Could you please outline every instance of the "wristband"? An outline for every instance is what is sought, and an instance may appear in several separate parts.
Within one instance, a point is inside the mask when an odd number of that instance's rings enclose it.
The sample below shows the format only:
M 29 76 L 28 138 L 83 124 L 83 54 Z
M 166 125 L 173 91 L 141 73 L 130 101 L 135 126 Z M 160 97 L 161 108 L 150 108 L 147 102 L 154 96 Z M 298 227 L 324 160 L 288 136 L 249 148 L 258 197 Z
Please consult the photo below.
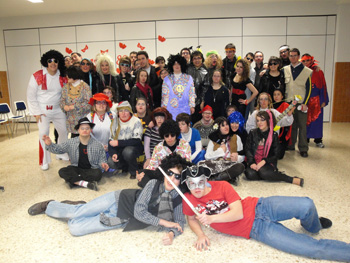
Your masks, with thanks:
M 248 105 L 248 103 L 246 99 L 244 103 L 246 105 Z

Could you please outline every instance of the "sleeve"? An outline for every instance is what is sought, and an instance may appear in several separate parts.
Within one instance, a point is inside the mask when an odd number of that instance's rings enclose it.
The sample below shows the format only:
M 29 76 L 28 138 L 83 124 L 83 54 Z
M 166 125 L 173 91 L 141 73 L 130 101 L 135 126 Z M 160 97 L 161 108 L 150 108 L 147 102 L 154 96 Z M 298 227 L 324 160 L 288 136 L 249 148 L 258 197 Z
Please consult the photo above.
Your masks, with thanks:
M 182 213 L 183 209 L 182 207 L 182 203 L 180 204 L 174 208 L 173 213 L 174 222 L 179 224 L 184 231 L 184 226 L 186 221 L 185 220 L 184 214 Z M 175 228 L 165 228 L 169 231 L 173 231 L 175 238 L 183 233 L 179 231 Z
M 246 124 L 246 129 L 247 133 L 250 133 L 251 130 L 256 128 L 256 115 L 258 111 L 256 109 L 249 117 Z
M 97 150 L 96 148 L 97 152 L 98 153 L 96 153 L 98 157 L 99 161 L 98 159 L 98 164 L 101 169 L 102 169 L 102 163 L 107 163 L 106 154 L 105 150 L 104 149 L 103 145 L 96 140 Z
M 60 103 L 60 107 L 61 109 L 65 114 L 66 110 L 65 112 L 64 108 L 67 104 L 66 102 L 68 95 L 68 83 L 66 83 L 62 89 L 62 93 Z
M 195 107 L 196 94 L 194 85 L 192 77 L 190 75 L 189 81 L 191 82 L 191 86 L 189 92 L 189 107 Z
M 248 134 L 248 136 L 246 144 L 246 154 L 248 167 L 250 167 L 250 165 L 256 163 L 254 157 L 255 153 L 252 148 L 253 146 L 253 134 L 252 132 Z
M 240 136 L 237 135 L 237 152 L 242 152 L 243 148 L 243 144 L 241 140 Z M 238 159 L 237 161 L 238 163 L 242 163 L 244 161 L 245 157 L 244 155 L 238 155 Z
M 149 165 L 145 168 L 147 169 L 154 170 L 158 167 L 160 162 L 161 162 L 161 157 L 160 153 L 162 149 L 163 142 L 161 142 L 157 145 L 156 145 L 153 151 L 153 152 Z
M 208 145 L 207 148 L 205 156 L 206 161 L 207 160 L 214 160 L 221 157 L 224 157 L 225 154 L 222 148 L 218 148 L 215 152 L 214 149 L 214 145 L 212 141 L 210 140 Z
M 136 112 L 136 106 L 135 108 L 136 102 L 136 93 L 137 87 L 135 86 L 133 87 L 132 88 L 130 94 L 130 104 L 133 111 Z
M 150 180 L 141 192 L 137 200 L 136 201 L 134 208 L 134 215 L 136 219 L 140 221 L 149 225 L 158 226 L 159 224 L 160 219 L 157 217 L 151 214 L 148 210 L 148 206 L 151 198 L 152 192 L 154 188 L 157 181 L 155 180 Z
M 305 91 L 305 98 L 302 104 L 307 104 L 311 94 L 312 87 L 311 76 L 309 76 L 307 82 L 306 80 Z
M 149 131 L 149 129 L 147 126 L 146 132 L 144 138 L 144 151 L 146 159 L 150 159 L 151 158 L 150 143 L 151 139 L 149 135 L 151 134 L 147 132 Z
M 48 146 L 46 144 L 46 149 L 52 153 L 57 154 L 61 154 L 68 153 L 69 146 L 68 143 L 70 141 L 67 141 L 61 144 L 56 144 L 52 143 L 52 144 Z
M 167 107 L 169 100 L 169 96 L 170 88 L 172 87 L 168 87 L 166 79 L 169 77 L 167 76 L 164 80 L 162 86 L 162 95 L 161 106 L 163 107 Z
M 192 136 L 191 140 L 194 140 L 195 142 L 195 151 L 192 155 L 191 153 L 191 161 L 196 158 L 196 157 L 202 150 L 202 145 L 201 138 L 199 133 L 197 129 L 192 128 Z
M 192 210 L 184 200 L 182 200 L 182 211 L 184 215 L 192 216 L 196 214 L 192 211 Z M 191 203 L 196 207 L 197 205 L 195 201 L 196 201 L 194 197 L 193 199 L 192 196 L 190 192 L 188 192 L 184 194 Z
M 39 87 L 33 75 L 32 75 L 29 82 L 27 89 L 27 101 L 29 110 L 32 115 L 38 115 L 42 114 L 37 97 L 37 91 Z
M 276 125 L 282 127 L 289 126 L 293 124 L 294 119 L 293 115 L 291 115 L 289 116 L 288 114 L 282 118 Z M 274 109 L 272 110 L 276 118 L 282 114 L 278 111 Z
M 91 111 L 91 104 L 90 106 L 89 101 L 92 95 L 89 85 L 87 85 L 84 81 L 83 88 L 83 96 L 82 101 L 80 107 L 80 111 L 81 109 L 82 113 L 86 113 L 90 111 Z
M 321 82 L 320 93 L 320 106 L 323 103 L 325 103 L 325 106 L 327 106 L 329 102 L 329 98 L 328 95 L 326 82 L 323 71 L 321 69 L 319 72 L 319 78 L 321 78 L 320 84 Z

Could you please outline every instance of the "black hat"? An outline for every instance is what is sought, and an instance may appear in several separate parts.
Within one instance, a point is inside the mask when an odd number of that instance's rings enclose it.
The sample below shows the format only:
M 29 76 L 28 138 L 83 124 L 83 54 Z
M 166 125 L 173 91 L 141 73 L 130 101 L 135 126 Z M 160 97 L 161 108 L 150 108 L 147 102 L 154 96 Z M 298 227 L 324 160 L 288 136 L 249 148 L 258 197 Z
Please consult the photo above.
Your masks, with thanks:
M 198 164 L 200 165 L 196 165 L 190 166 L 183 170 L 181 176 L 181 183 L 185 182 L 187 177 L 194 177 L 192 178 L 198 177 L 204 175 L 207 179 L 211 176 L 212 172 L 212 171 L 209 167 L 202 165 Z
M 75 130 L 78 130 L 81 124 L 89 124 L 89 125 L 91 128 L 92 130 L 95 125 L 94 123 L 91 123 L 87 117 L 83 117 L 85 118 L 81 118 L 78 122 L 79 123 L 75 126 Z

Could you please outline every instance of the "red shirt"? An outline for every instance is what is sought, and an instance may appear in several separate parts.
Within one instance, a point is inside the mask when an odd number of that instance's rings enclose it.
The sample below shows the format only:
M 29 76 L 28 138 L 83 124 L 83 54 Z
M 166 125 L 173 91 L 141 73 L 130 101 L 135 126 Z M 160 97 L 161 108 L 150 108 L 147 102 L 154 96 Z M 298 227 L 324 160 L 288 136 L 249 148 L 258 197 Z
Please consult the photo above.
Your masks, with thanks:
M 214 223 L 210 225 L 213 229 L 226 234 L 243 237 L 249 239 L 251 230 L 255 217 L 255 208 L 259 198 L 253 197 L 248 197 L 242 200 L 238 194 L 228 182 L 224 181 L 210 181 L 211 191 L 206 195 L 201 198 L 197 199 L 189 192 L 184 194 L 194 206 L 197 207 L 200 213 L 205 212 L 208 214 L 220 214 L 229 211 L 229 204 L 241 199 L 244 218 L 235 222 L 218 223 Z M 190 216 L 196 215 L 194 213 L 184 200 L 183 203 L 183 214 Z

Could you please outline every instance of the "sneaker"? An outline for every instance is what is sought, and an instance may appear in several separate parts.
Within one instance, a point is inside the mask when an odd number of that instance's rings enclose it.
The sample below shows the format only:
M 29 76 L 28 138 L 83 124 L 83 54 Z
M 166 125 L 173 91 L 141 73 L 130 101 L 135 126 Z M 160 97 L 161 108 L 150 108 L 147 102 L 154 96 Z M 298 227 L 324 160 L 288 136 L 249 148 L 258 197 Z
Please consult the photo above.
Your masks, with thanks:
M 69 161 L 69 158 L 67 154 L 57 154 L 56 157 L 57 160 Z
M 325 146 L 321 141 L 320 143 L 316 143 L 316 147 L 323 148 L 325 148 Z
M 42 164 L 41 167 L 42 170 L 45 171 L 49 169 L 49 165 L 47 164 Z
M 331 227 L 332 225 L 332 221 L 330 219 L 323 217 L 319 217 L 320 222 L 323 229 L 326 229 Z
M 97 183 L 95 182 L 89 182 L 87 186 L 87 188 L 92 189 L 90 190 L 98 191 Z

